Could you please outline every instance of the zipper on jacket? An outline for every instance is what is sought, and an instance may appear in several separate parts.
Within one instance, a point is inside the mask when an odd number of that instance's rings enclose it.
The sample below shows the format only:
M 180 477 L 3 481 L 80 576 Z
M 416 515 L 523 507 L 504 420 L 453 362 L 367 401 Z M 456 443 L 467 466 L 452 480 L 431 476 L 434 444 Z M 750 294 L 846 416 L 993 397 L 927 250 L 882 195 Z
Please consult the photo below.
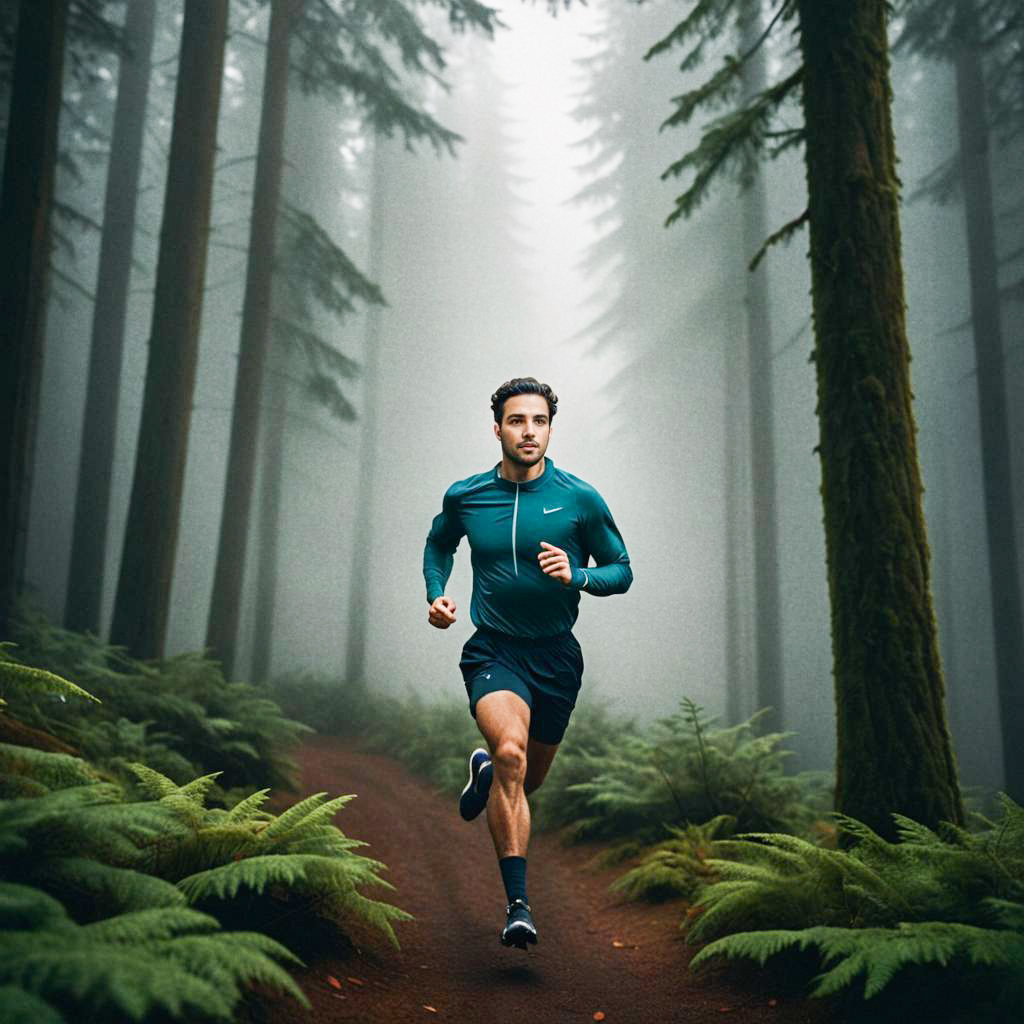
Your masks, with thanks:
M 512 523 L 512 552 L 514 571 L 515 575 L 518 576 L 516 549 L 516 533 L 519 491 L 519 485 L 517 481 Z

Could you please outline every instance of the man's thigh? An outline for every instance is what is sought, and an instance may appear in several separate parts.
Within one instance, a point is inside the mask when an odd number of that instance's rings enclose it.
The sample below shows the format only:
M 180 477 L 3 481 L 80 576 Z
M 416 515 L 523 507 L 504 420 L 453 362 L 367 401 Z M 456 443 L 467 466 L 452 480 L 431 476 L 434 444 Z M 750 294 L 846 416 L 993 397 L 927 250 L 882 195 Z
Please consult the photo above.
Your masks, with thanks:
M 514 740 L 523 747 L 527 746 L 530 720 L 530 706 L 522 696 L 511 690 L 494 690 L 480 696 L 475 705 L 475 715 L 478 727 L 486 740 L 493 755 L 502 741 Z

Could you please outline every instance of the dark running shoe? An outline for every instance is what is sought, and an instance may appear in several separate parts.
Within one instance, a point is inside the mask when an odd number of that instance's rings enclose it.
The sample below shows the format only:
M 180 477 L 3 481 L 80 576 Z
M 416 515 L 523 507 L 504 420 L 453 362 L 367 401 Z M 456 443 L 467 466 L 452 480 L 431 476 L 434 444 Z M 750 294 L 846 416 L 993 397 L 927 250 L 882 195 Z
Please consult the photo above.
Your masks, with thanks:
M 537 933 L 531 914 L 531 909 L 524 899 L 516 898 L 507 906 L 507 921 L 499 939 L 504 946 L 515 946 L 525 951 L 527 944 L 536 944 L 538 940 Z
M 482 748 L 477 748 L 471 753 L 469 761 L 469 779 L 460 797 L 459 808 L 462 818 L 468 821 L 475 819 L 486 806 L 493 774 L 493 768 L 488 751 Z

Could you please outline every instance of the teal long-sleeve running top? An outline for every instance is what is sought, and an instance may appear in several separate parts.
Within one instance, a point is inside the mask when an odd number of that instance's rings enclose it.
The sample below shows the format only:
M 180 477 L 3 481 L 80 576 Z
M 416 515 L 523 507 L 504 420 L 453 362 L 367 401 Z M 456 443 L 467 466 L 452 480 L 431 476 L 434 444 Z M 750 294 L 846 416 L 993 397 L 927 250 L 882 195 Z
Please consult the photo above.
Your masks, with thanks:
M 454 554 L 463 536 L 469 537 L 473 582 L 470 616 L 474 625 L 521 637 L 544 637 L 568 631 L 577 619 L 581 590 L 598 597 L 625 592 L 632 582 L 632 572 L 623 540 L 604 500 L 592 486 L 545 459 L 545 468 L 539 476 L 526 482 L 507 481 L 498 474 L 498 466 L 455 483 L 445 492 L 441 513 L 435 517 L 426 540 L 423 567 L 428 603 L 442 595 L 454 564 Z M 544 574 L 538 561 L 542 540 L 566 551 L 573 572 L 569 585 Z M 588 564 L 592 556 L 597 566 Z

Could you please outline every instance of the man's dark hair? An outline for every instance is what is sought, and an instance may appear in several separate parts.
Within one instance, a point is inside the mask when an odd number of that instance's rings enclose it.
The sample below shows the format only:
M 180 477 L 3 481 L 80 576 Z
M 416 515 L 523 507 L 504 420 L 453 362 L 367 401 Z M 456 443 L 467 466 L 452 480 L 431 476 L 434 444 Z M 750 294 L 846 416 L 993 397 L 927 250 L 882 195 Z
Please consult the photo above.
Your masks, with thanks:
M 531 376 L 526 378 L 515 378 L 502 384 L 491 397 L 491 405 L 495 422 L 500 425 L 502 421 L 504 406 L 507 399 L 514 396 L 524 394 L 539 394 L 546 399 L 549 411 L 549 419 L 553 420 L 557 410 L 558 399 L 549 385 L 541 383 Z

